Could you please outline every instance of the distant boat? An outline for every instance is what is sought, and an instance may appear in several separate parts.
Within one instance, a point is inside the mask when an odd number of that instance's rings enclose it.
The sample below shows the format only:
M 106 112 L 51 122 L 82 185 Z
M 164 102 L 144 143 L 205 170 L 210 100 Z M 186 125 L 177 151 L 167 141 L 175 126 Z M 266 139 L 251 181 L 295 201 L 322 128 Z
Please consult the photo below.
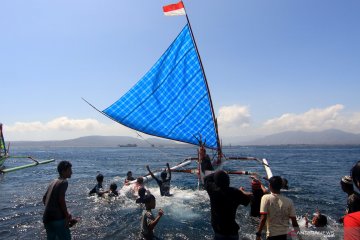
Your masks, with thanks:
M 137 147 L 137 144 L 129 144 L 123 145 L 119 144 L 118 147 Z

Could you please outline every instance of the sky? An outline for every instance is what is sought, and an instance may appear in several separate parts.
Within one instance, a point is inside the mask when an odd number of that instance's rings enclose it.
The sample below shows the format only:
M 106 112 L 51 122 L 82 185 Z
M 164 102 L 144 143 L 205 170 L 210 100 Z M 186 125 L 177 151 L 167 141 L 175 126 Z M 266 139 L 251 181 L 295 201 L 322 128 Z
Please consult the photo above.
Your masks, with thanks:
M 183 0 L 187 11 L 205 70 L 219 126 L 220 137 L 225 140 L 235 137 L 252 138 L 285 131 L 318 131 L 335 128 L 353 133 L 360 133 L 360 100 L 358 96 L 360 88 L 360 0 L 225 0 L 221 1 Z M 91 135 L 112 135 L 137 137 L 136 133 L 114 122 L 87 105 L 81 98 L 86 99 L 102 111 L 131 88 L 152 66 L 176 37 L 186 23 L 185 16 L 165 17 L 161 6 L 178 2 L 166 0 L 103 0 L 6 0 L 0 2 L 0 120 L 3 124 L 5 137 L 7 141 L 26 140 L 62 140 Z

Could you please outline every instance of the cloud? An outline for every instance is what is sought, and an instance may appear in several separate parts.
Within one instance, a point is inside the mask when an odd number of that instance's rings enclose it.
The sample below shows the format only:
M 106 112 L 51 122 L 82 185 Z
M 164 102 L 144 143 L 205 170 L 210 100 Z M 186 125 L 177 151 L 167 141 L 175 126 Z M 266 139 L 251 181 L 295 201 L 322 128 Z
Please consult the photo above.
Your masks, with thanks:
M 224 106 L 219 109 L 218 120 L 219 131 L 221 132 L 221 136 L 235 136 L 249 130 L 250 125 L 251 121 L 251 117 L 248 106 L 232 105 L 230 106 Z
M 359 132 L 360 131 L 359 127 L 360 129 L 360 112 L 358 113 L 353 113 L 351 117 L 348 119 L 347 124 L 348 122 L 347 126 L 351 127 L 351 128 L 356 126 L 358 128 L 357 132 Z
M 61 117 L 48 122 L 46 125 L 47 128 L 52 129 L 68 131 L 79 130 L 92 130 L 98 128 L 102 126 L 97 120 L 91 119 L 82 119 L 78 120 L 74 119 L 69 119 L 66 117 Z
M 62 140 L 91 135 L 115 135 L 119 136 L 123 135 L 134 136 L 134 132 L 123 126 L 114 122 L 107 124 L 101 123 L 97 120 L 93 119 L 71 119 L 67 117 L 60 117 L 44 123 L 39 121 L 33 122 L 17 122 L 13 125 L 8 125 L 4 126 L 4 132 L 7 139 L 12 141 L 17 140 Z
M 228 106 L 224 106 L 220 108 L 218 117 L 219 131 L 222 138 L 233 137 L 247 137 L 262 136 L 287 131 L 320 131 L 328 129 L 337 129 L 354 133 L 360 133 L 360 112 L 356 112 L 348 113 L 344 112 L 345 106 L 341 104 L 336 104 L 323 108 L 314 108 L 302 113 L 297 114 L 293 113 L 285 113 L 278 117 L 264 121 L 265 122 L 255 125 L 251 120 L 251 115 L 248 107 L 236 105 Z
M 25 122 L 17 122 L 12 126 L 8 127 L 7 131 L 12 132 L 27 132 L 38 131 L 59 130 L 66 131 L 89 130 L 94 129 L 102 125 L 96 120 L 92 119 L 84 119 L 78 120 L 74 119 L 70 119 L 66 117 L 60 117 L 46 123 L 38 122 L 40 121 L 27 123 Z
M 224 106 L 219 109 L 218 124 L 225 128 L 228 127 L 234 127 L 236 126 L 241 127 L 245 127 L 249 126 L 250 119 L 250 115 L 248 107 L 244 106 L 233 105 L 231 106 Z
M 287 131 L 319 131 L 327 129 L 338 129 L 351 132 L 360 132 L 360 113 L 353 113 L 347 114 L 342 112 L 344 105 L 340 104 L 335 104 L 337 105 L 330 106 L 323 109 L 315 108 L 317 109 L 310 109 L 309 111 L 299 114 L 286 113 L 277 118 L 271 119 L 266 121 L 263 125 L 262 129 L 268 133 L 273 133 Z
M 344 112 L 345 107 L 341 104 L 337 104 L 324 108 L 317 108 L 311 109 L 303 113 L 285 113 L 276 118 L 270 119 L 258 125 L 254 125 L 250 112 L 249 107 L 237 105 L 224 106 L 219 109 L 218 119 L 219 133 L 223 139 L 234 137 L 242 137 L 248 139 L 252 137 L 261 136 L 287 131 L 319 131 L 327 129 L 337 129 L 354 133 L 360 133 L 360 112 Z M 47 122 L 17 122 L 12 125 L 4 125 L 4 132 L 6 140 L 10 141 L 23 140 L 30 140 L 34 141 L 45 140 L 63 140 L 92 135 L 115 136 L 128 136 L 137 137 L 136 132 L 113 121 L 107 120 L 103 123 L 95 119 L 73 119 L 63 116 L 51 120 Z M 149 137 L 143 133 L 142 136 Z

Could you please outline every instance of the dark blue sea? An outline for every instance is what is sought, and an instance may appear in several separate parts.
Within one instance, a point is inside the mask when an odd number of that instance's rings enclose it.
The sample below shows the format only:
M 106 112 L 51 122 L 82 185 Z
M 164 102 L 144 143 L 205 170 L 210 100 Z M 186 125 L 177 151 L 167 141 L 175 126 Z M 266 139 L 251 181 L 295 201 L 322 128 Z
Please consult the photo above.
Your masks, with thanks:
M 105 176 L 104 187 L 108 188 L 111 182 L 116 182 L 120 190 L 127 171 L 130 170 L 137 176 L 146 174 L 145 165 L 149 165 L 153 170 L 163 168 L 168 161 L 172 167 L 186 158 L 196 155 L 196 148 L 122 148 L 66 148 L 36 149 L 12 148 L 13 155 L 30 155 L 39 159 L 55 158 L 56 162 L 7 174 L 0 176 L 0 239 L 47 239 L 42 222 L 43 205 L 42 198 L 51 180 L 57 177 L 56 164 L 62 160 L 69 160 L 73 165 L 73 173 L 66 196 L 68 208 L 73 215 L 81 218 L 80 222 L 71 229 L 73 239 L 137 239 L 140 228 L 141 209 L 130 199 L 122 195 L 116 199 L 89 197 L 88 192 L 96 183 L 95 176 L 100 172 Z M 343 214 L 346 206 L 346 195 L 342 191 L 339 183 L 342 176 L 347 175 L 353 164 L 360 159 L 360 146 L 273 146 L 257 147 L 236 147 L 223 149 L 226 156 L 251 156 L 268 159 L 274 175 L 280 175 L 288 179 L 290 189 L 282 193 L 294 200 L 299 223 L 304 224 L 303 216 L 307 213 L 311 216 L 317 209 L 328 216 L 329 226 L 318 233 L 304 230 L 303 239 L 342 239 L 342 225 L 337 223 L 337 219 Z M 146 184 L 157 199 L 156 209 L 162 208 L 165 214 L 155 229 L 155 234 L 161 239 L 212 239 L 213 233 L 210 223 L 209 199 L 206 192 L 197 190 L 197 176 L 186 173 L 173 173 L 172 184 L 173 197 L 160 197 L 158 188 L 154 180 Z M 254 239 L 258 220 L 249 216 L 249 207 L 239 206 L 237 214 L 237 221 L 240 226 L 240 239 Z M 224 164 L 225 170 L 250 170 L 265 176 L 264 168 L 256 161 L 229 161 Z M 248 176 L 231 175 L 231 185 L 235 187 L 243 186 L 250 191 L 250 180 Z M 4 163 L 8 167 L 29 163 L 25 160 L 13 160 Z

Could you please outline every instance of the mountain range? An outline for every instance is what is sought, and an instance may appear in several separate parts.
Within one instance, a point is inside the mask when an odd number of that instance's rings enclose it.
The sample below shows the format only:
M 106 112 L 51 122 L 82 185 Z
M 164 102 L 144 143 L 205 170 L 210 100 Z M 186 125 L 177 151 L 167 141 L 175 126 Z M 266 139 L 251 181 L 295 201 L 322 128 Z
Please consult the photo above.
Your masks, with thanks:
M 297 144 L 306 145 L 360 145 L 360 134 L 355 134 L 333 129 L 317 132 L 289 131 L 270 135 L 251 140 L 245 140 L 242 138 L 233 138 L 230 140 L 224 141 L 224 145 L 284 145 L 299 145 Z M 156 138 L 149 138 L 145 141 L 140 139 L 124 136 L 88 136 L 68 140 L 48 141 L 15 141 L 11 142 L 11 146 L 18 147 L 115 147 L 124 146 L 130 144 L 135 145 L 138 147 L 149 147 L 153 146 L 160 147 L 180 147 L 189 146 L 186 144 L 178 143 L 169 140 Z
M 328 145 L 360 145 L 360 134 L 355 134 L 346 132 L 339 130 L 334 129 L 331 129 L 318 132 L 292 131 L 291 131 L 274 134 L 261 138 L 249 142 L 245 145 L 296 145 L 300 144 L 313 145 L 321 145 L 319 144 Z

